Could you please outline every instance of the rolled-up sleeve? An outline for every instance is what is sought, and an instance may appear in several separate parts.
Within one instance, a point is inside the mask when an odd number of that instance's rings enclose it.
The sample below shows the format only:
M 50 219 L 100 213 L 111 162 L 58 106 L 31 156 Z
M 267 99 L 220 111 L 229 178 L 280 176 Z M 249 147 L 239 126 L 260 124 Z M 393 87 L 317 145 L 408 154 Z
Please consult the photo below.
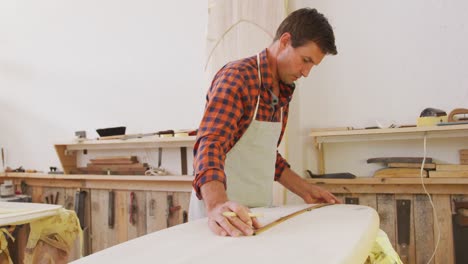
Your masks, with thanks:
M 281 176 L 281 175 L 286 167 L 289 168 L 290 168 L 290 164 L 283 158 L 279 152 L 277 152 L 277 155 L 275 169 L 275 175 L 274 177 L 275 181 L 278 181 Z

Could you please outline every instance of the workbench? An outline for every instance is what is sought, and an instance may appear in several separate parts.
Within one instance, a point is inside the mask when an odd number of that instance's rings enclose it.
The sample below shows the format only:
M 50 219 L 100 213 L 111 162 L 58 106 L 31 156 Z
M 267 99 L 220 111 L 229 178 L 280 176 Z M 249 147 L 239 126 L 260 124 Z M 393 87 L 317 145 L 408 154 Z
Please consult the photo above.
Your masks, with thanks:
M 75 209 L 75 194 L 82 191 L 85 195 L 83 221 L 82 225 L 84 232 L 84 256 L 137 237 L 187 221 L 188 209 L 193 176 L 166 176 L 84 175 L 51 174 L 37 173 L 0 173 L 0 180 L 11 180 L 19 188 L 23 187 L 26 193 L 32 196 L 32 201 L 36 203 L 46 203 L 45 198 L 53 195 L 58 198 L 57 204 L 71 210 Z M 113 193 L 114 199 L 110 199 L 109 193 Z M 109 208 L 113 201 L 113 210 Z M 113 223 L 109 220 L 113 217 Z

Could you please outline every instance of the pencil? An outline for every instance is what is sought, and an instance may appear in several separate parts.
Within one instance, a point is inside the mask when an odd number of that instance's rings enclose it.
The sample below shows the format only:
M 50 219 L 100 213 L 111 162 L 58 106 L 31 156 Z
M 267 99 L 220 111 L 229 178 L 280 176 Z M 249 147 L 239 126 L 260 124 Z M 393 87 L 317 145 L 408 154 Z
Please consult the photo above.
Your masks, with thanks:
M 232 217 L 236 216 L 238 215 L 234 212 L 223 212 L 223 216 L 229 217 L 227 216 Z M 248 213 L 249 217 L 262 217 L 265 216 L 261 213 Z

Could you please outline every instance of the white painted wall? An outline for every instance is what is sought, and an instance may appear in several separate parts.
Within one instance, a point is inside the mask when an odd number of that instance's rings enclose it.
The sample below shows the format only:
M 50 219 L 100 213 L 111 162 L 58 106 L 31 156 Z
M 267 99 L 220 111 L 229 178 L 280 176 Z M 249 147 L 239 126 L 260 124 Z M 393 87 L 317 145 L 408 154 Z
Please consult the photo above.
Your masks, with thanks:
M 207 11 L 207 1 L 172 0 L 166 1 L 134 0 L 70 1 L 47 0 L 41 1 L 1 1 L 0 6 L 0 145 L 6 149 L 8 166 L 15 168 L 21 165 L 29 169 L 45 170 L 50 166 L 60 165 L 53 148 L 54 142 L 73 139 L 76 130 L 86 130 L 89 137 L 97 137 L 96 128 L 126 125 L 128 133 L 145 133 L 168 129 L 197 128 L 204 107 L 206 87 L 204 79 L 204 67 Z
M 369 0 L 349 1 L 325 0 L 292 1 L 291 10 L 307 6 L 316 8 L 327 16 L 334 28 L 339 55 L 331 57 L 326 57 L 320 66 L 312 70 L 309 77 L 301 81 L 295 95 L 294 111 L 296 119 L 290 134 L 289 150 L 291 162 L 298 172 L 307 169 L 317 170 L 311 138 L 307 136 L 312 128 L 352 126 L 358 128 L 376 125 L 376 120 L 383 123 L 414 124 L 421 111 L 428 106 L 443 109 L 448 113 L 455 108 L 460 107 L 468 108 L 468 48 L 468 19 L 465 12 L 468 8 L 468 3 L 464 1 L 427 1 L 423 0 L 407 1 L 373 1 Z M 337 143 L 326 145 L 326 168 L 328 172 L 350 171 L 360 176 L 369 176 L 381 166 L 366 164 L 366 158 L 384 156 L 423 156 L 423 142 L 420 140 L 365 143 Z M 468 140 L 464 138 L 447 140 L 429 140 L 427 147 L 429 156 L 444 162 L 458 162 L 458 148 L 468 148 Z
M 148 132 L 171 128 L 190 128 L 198 125 L 203 110 L 208 81 L 204 79 L 205 52 L 205 33 L 207 14 L 207 1 L 80 1 L 68 2 L 53 0 L 39 1 L 2 1 L 0 7 L 0 145 L 6 148 L 8 166 L 42 169 L 59 164 L 52 146 L 55 141 L 71 139 L 75 130 L 87 130 L 91 137 L 97 136 L 93 129 L 126 124 L 129 133 Z M 342 126 L 362 127 L 375 125 L 375 120 L 402 124 L 415 123 L 417 116 L 426 107 L 436 107 L 449 111 L 457 107 L 468 107 L 468 75 L 464 74 L 468 61 L 467 3 L 463 1 L 422 0 L 370 1 L 305 0 L 289 2 L 291 10 L 306 6 L 315 7 L 327 16 L 335 29 L 339 54 L 333 57 L 327 57 L 320 66 L 312 70 L 310 77 L 300 82 L 293 101 L 286 151 L 293 168 L 300 173 L 306 168 L 317 170 L 308 134 L 311 128 Z M 378 167 L 366 165 L 365 161 L 369 156 L 422 155 L 422 141 L 386 142 L 359 144 L 328 144 L 326 168 L 329 172 L 349 171 L 359 175 L 369 175 Z M 457 156 L 454 150 L 468 145 L 465 140 L 429 140 L 428 145 L 429 155 L 447 162 L 456 162 Z

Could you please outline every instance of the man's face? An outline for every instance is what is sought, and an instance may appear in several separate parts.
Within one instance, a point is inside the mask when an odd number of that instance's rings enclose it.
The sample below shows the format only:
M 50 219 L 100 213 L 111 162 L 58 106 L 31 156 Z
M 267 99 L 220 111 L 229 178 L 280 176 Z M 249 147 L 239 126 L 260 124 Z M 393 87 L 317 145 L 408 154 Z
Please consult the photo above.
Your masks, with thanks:
M 315 43 L 311 41 L 308 42 L 304 45 L 294 48 L 291 46 L 291 42 L 288 38 L 281 43 L 281 50 L 277 58 L 277 67 L 279 78 L 282 81 L 287 84 L 291 84 L 303 76 L 307 77 L 312 67 L 317 65 L 321 62 L 325 55 Z

